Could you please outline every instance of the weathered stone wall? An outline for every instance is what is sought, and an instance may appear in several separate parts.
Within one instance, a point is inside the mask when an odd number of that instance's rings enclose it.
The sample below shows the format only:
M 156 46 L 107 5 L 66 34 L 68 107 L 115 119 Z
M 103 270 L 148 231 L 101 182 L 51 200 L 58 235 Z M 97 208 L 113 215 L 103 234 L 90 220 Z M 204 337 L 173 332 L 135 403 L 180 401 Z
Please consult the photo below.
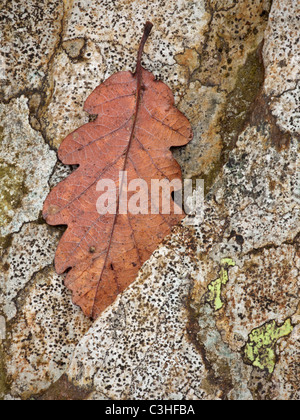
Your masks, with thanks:
M 299 178 L 300 98 L 299 2 L 292 0 L 181 0 L 100 0 L 29 0 L 25 2 L 11 0 L 2 2 L 0 13 L 0 388 L 0 397 L 4 399 L 271 399 L 300 399 L 299 342 L 299 273 L 300 191 Z M 177 106 L 191 121 L 195 137 L 188 146 L 172 150 L 186 178 L 204 178 L 206 189 L 204 219 L 193 228 L 183 221 L 164 242 L 143 267 L 136 281 L 92 324 L 72 302 L 70 294 L 63 285 L 63 277 L 56 274 L 53 265 L 55 250 L 64 228 L 47 227 L 41 216 L 43 203 L 51 188 L 73 171 L 56 160 L 56 150 L 66 135 L 90 119 L 83 109 L 83 103 L 95 87 L 114 72 L 133 69 L 140 36 L 145 20 L 153 21 L 154 29 L 145 51 L 144 65 L 173 89 Z

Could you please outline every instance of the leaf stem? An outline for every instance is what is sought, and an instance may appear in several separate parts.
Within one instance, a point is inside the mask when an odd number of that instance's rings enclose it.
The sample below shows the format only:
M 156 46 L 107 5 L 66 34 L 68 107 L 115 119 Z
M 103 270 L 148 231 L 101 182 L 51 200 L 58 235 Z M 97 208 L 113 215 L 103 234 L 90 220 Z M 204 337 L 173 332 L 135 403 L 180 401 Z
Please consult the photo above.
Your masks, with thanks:
M 139 73 L 141 73 L 141 69 L 142 67 L 141 62 L 144 49 L 146 43 L 152 30 L 153 26 L 153 24 L 149 21 L 147 21 L 145 25 L 144 30 L 143 36 L 139 47 L 137 62 L 136 72 L 135 74 L 139 76 Z

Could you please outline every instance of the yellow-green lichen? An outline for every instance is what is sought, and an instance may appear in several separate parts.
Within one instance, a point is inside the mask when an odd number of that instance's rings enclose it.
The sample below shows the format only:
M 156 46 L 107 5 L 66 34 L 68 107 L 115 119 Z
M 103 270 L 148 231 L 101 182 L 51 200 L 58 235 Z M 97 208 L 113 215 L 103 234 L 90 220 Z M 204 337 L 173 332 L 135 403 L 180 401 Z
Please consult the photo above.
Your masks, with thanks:
M 271 321 L 256 329 L 255 329 L 250 333 L 248 342 L 244 348 L 244 361 L 247 363 L 257 367 L 262 370 L 268 370 L 270 374 L 274 371 L 276 363 L 276 347 L 277 341 L 281 338 L 289 335 L 293 331 L 293 327 L 289 318 L 285 323 L 279 326 L 278 325 L 275 320 Z
M 206 300 L 212 307 L 216 312 L 223 307 L 223 303 L 221 293 L 222 295 L 222 287 L 226 285 L 229 280 L 228 271 L 230 266 L 233 267 L 235 266 L 235 262 L 230 258 L 225 258 L 221 260 L 221 268 L 219 278 L 211 282 L 208 286 L 208 291 L 206 295 Z

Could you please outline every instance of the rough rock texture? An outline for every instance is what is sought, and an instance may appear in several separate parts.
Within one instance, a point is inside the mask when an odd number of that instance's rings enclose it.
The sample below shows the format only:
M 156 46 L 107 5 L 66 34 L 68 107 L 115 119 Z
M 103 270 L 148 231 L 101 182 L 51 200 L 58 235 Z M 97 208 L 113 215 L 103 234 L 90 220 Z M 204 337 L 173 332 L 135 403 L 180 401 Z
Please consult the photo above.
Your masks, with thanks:
M 56 0 L 19 2 L 12 0 L 2 2 L 0 13 L 0 391 L 0 399 L 191 399 L 300 400 L 299 366 L 300 206 L 299 142 L 300 137 L 299 80 L 300 57 L 299 46 L 299 2 L 292 0 L 217 0 L 138 0 Z M 144 65 L 173 89 L 178 108 L 191 120 L 195 139 L 186 147 L 173 150 L 186 178 L 204 178 L 206 195 L 202 219 L 188 217 L 164 242 L 143 267 L 136 281 L 92 324 L 71 301 L 71 297 L 53 267 L 55 250 L 64 228 L 50 228 L 41 218 L 42 205 L 50 189 L 74 170 L 57 162 L 56 151 L 64 136 L 90 119 L 83 109 L 83 103 L 93 89 L 114 72 L 134 68 L 139 38 L 145 20 L 154 22 L 154 30 L 144 56 Z
M 0 162 L 1 184 L 0 203 L 1 208 L 0 225 L 0 235 L 5 236 L 18 231 L 24 223 L 31 221 L 37 220 L 43 203 L 49 191 L 48 180 L 51 174 L 57 159 L 54 151 L 50 151 L 49 146 L 45 144 L 43 137 L 32 129 L 28 121 L 28 100 L 23 96 L 16 99 L 12 99 L 8 105 L 0 104 L 0 115 L 1 127 L 0 150 L 1 158 Z

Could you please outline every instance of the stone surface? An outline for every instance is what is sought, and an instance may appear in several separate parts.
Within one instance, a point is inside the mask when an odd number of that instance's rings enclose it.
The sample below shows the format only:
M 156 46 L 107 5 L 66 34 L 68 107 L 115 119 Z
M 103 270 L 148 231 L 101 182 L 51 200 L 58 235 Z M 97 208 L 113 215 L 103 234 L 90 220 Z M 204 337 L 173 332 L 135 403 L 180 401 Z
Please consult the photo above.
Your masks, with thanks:
M 91 323 L 72 303 L 70 295 L 63 285 L 60 277 L 54 271 L 52 267 L 47 267 L 36 275 L 34 279 L 18 298 L 18 316 L 8 324 L 5 349 L 5 355 L 7 375 L 7 380 L 11 383 L 10 394 L 15 397 L 20 397 L 24 399 L 39 393 L 46 389 L 63 374 L 73 353 L 75 347 L 79 340 L 89 328 Z
M 99 400 L 113 399 L 300 400 L 299 366 L 300 278 L 299 232 L 300 228 L 299 111 L 299 3 L 293 0 L 232 0 L 135 1 L 48 0 L 42 3 L 31 0 L 23 6 L 16 0 L 3 3 L 0 13 L 0 270 L 0 398 L 5 400 L 48 399 L 76 399 Z M 75 169 L 57 162 L 56 151 L 66 134 L 93 118 L 83 111 L 83 103 L 95 87 L 114 72 L 134 69 L 140 35 L 146 19 L 154 22 L 154 29 L 145 51 L 144 65 L 172 88 L 178 108 L 191 120 L 195 139 L 186 147 L 173 150 L 186 178 L 204 178 L 206 194 L 202 218 L 195 219 L 191 216 L 178 226 L 144 265 L 136 281 L 92 324 L 71 301 L 71 297 L 53 267 L 55 250 L 64 228 L 51 228 L 39 216 L 48 191 Z
M 19 230 L 24 223 L 36 220 L 41 212 L 44 200 L 49 192 L 48 180 L 51 174 L 57 159 L 55 153 L 46 145 L 42 136 L 34 131 L 31 127 L 28 120 L 28 101 L 23 95 L 21 97 L 11 101 L 8 105 L 0 104 L 1 131 L 0 154 L 1 193 L 0 194 L 1 205 L 0 228 L 0 236 L 6 236 Z
M 10 246 L 2 253 L 1 268 L 1 299 L 2 309 L 8 320 L 12 319 L 16 314 L 17 310 L 15 306 L 14 301 L 18 295 L 34 275 L 52 263 L 56 245 L 59 237 L 59 232 L 51 231 L 45 225 L 29 224 L 25 224 L 19 233 L 14 235 Z
M 1 43 L 0 54 L 1 71 L 0 84 L 0 97 L 7 101 L 23 92 L 41 89 L 47 75 L 49 64 L 59 42 L 60 38 L 64 8 L 63 2 L 56 0 L 45 0 L 42 5 L 39 0 L 30 0 L 23 4 L 17 0 L 10 0 L 3 3 L 0 12 Z
M 123 70 L 135 70 L 136 58 L 140 37 L 136 34 L 142 34 L 144 22 L 151 16 L 155 29 L 151 38 L 151 42 L 147 44 L 144 59 L 145 66 L 157 76 L 162 78 L 173 88 L 177 101 L 184 93 L 188 76 L 186 68 L 176 63 L 175 56 L 186 48 L 192 48 L 201 44 L 209 16 L 204 6 L 204 2 L 188 1 L 177 4 L 174 0 L 168 0 L 163 2 L 156 0 L 150 2 L 145 0 L 134 1 L 122 0 L 116 5 L 109 1 L 96 2 L 75 0 L 70 13 L 66 15 L 63 37 L 64 42 L 53 60 L 53 71 L 50 76 L 51 96 L 48 107 L 41 107 L 38 113 L 38 119 L 47 137 L 56 148 L 69 132 L 74 130 L 74 119 L 79 126 L 89 121 L 89 117 L 83 110 L 83 102 L 97 86 L 113 73 Z
M 274 7 L 270 18 L 268 27 L 265 38 L 264 54 L 266 67 L 266 73 L 265 92 L 271 98 L 270 107 L 274 116 L 276 117 L 277 123 L 284 131 L 300 134 L 300 107 L 299 96 L 300 65 L 299 42 L 298 38 L 299 34 L 299 26 L 300 6 L 298 2 L 290 0 L 278 7 Z
M 70 378 L 74 378 L 76 385 L 93 385 L 95 390 L 108 398 L 119 399 L 200 399 L 210 396 L 199 385 L 204 375 L 205 367 L 201 358 L 194 347 L 190 345 L 188 338 L 185 333 L 187 316 L 184 303 L 188 298 L 191 281 L 191 259 L 185 254 L 186 248 L 182 242 L 184 238 L 180 235 L 174 236 L 172 243 L 160 248 L 145 266 L 137 283 L 128 289 L 117 301 L 94 325 L 78 346 L 68 373 Z M 175 240 L 178 245 L 174 253 Z

